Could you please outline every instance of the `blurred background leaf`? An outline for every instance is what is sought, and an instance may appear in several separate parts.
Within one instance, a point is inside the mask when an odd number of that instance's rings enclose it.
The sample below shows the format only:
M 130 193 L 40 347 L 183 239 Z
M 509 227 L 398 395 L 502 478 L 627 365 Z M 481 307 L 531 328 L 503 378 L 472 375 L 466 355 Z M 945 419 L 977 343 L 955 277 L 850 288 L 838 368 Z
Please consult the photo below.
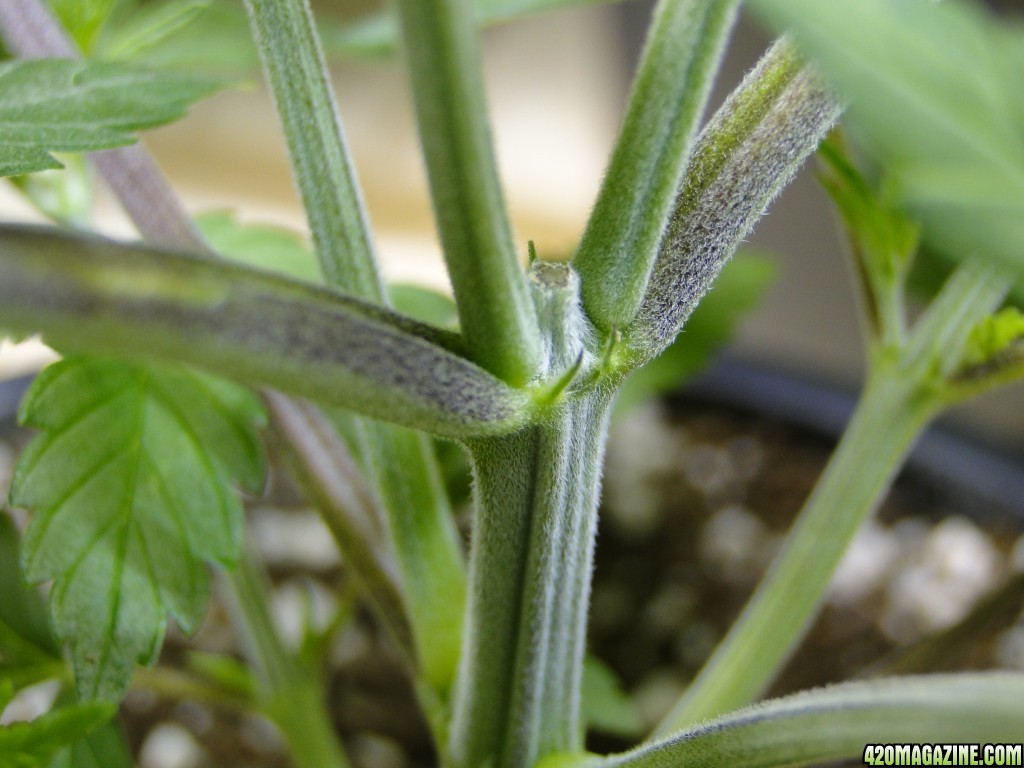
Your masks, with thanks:
M 611 668 L 593 655 L 587 655 L 584 660 L 581 697 L 582 705 L 582 717 L 586 727 L 602 733 L 627 739 L 636 739 L 643 735 L 646 725 L 637 704 L 624 690 L 621 682 Z
M 119 0 L 49 0 L 50 7 L 81 50 L 88 55 L 92 50 L 95 41 L 118 1 Z
M 243 223 L 231 212 L 222 210 L 202 213 L 196 217 L 196 223 L 203 235 L 218 253 L 228 259 L 309 282 L 320 284 L 322 280 L 316 259 L 301 235 L 281 227 L 258 223 Z
M 14 691 L 64 673 L 66 669 L 60 647 L 52 632 L 44 599 L 38 590 L 25 582 L 20 569 L 20 536 L 10 516 L 5 512 L 0 512 L 0 625 L 0 683 L 9 683 Z
M 881 170 L 885 197 L 902 205 L 923 224 L 926 244 L 956 261 L 975 253 L 1024 269 L 1024 84 L 1020 75 L 1024 68 L 1024 29 L 1018 21 L 998 18 L 977 4 L 963 0 L 863 0 L 854 4 L 821 3 L 816 0 L 752 0 L 751 7 L 777 31 L 791 31 L 802 50 L 818 64 L 849 105 L 846 122 L 854 139 Z
M 258 57 L 250 36 L 248 20 L 241 3 L 228 0 L 50 0 L 51 4 L 85 53 L 96 57 L 129 60 L 154 66 L 240 78 L 255 77 L 259 68 Z M 393 54 L 398 42 L 397 21 L 386 4 L 377 2 L 355 2 L 341 6 L 330 3 L 317 3 L 317 24 L 326 56 L 366 57 Z M 492 26 L 539 13 L 577 6 L 610 3 L 616 0 L 474 0 L 480 26 Z

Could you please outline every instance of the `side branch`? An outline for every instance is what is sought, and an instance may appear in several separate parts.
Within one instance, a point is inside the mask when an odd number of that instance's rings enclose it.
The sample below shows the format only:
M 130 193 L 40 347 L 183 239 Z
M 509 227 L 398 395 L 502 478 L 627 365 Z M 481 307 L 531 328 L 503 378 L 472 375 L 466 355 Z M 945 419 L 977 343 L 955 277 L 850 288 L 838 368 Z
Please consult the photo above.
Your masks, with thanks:
M 495 163 L 487 120 L 474 13 L 476 4 L 461 0 L 402 0 L 397 5 L 400 12 L 405 49 L 437 223 L 463 329 L 474 361 L 514 385 L 524 384 L 534 376 L 539 360 L 539 332 L 524 274 L 517 261 Z
M 517 426 L 526 417 L 525 397 L 457 354 L 459 338 L 361 301 L 243 267 L 156 249 L 30 227 L 0 228 L 0 326 L 21 333 L 41 332 L 58 347 L 85 352 L 134 355 L 192 364 L 216 373 L 404 425 L 454 437 L 503 433 Z
M 1007 672 L 896 678 L 879 681 L 849 683 L 809 691 L 748 707 L 622 754 L 605 757 L 562 757 L 543 762 L 538 768 L 672 768 L 697 764 L 704 768 L 770 768 L 774 766 L 806 766 L 865 756 L 866 745 L 916 742 L 925 745 L 957 743 L 966 745 L 1017 741 L 1024 722 L 1019 705 L 1024 692 L 1024 676 Z
M 664 236 L 648 288 L 635 321 L 625 329 L 632 352 L 629 368 L 639 366 L 672 342 L 725 263 L 808 155 L 813 152 L 842 110 L 810 68 L 802 66 L 785 42 L 776 43 L 704 129 L 686 174 L 669 227 Z

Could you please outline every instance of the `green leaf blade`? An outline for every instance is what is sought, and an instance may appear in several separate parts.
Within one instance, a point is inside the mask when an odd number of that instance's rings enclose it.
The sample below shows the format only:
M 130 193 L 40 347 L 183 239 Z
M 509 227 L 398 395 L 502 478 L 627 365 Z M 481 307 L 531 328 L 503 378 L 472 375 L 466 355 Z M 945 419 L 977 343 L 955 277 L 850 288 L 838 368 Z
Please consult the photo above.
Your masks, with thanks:
M 134 140 L 132 132 L 173 121 L 183 116 L 188 105 L 211 93 L 218 85 L 213 80 L 99 62 L 86 63 L 59 58 L 0 63 L 0 174 L 14 175 L 62 167 L 49 153 L 55 151 L 92 151 L 126 145 Z
M 11 502 L 35 511 L 24 541 L 23 559 L 27 577 L 34 582 L 55 578 L 50 605 L 57 636 L 70 641 L 80 695 L 86 698 L 115 699 L 127 683 L 135 663 L 152 661 L 162 642 L 166 612 L 186 631 L 194 631 L 207 604 L 210 587 L 205 561 L 231 564 L 237 556 L 241 533 L 241 504 L 229 485 L 236 477 L 254 487 L 263 473 L 262 459 L 255 430 L 263 421 L 257 400 L 238 388 L 178 369 L 89 358 L 69 358 L 45 370 L 22 406 L 22 421 L 43 431 L 26 450 L 12 481 Z

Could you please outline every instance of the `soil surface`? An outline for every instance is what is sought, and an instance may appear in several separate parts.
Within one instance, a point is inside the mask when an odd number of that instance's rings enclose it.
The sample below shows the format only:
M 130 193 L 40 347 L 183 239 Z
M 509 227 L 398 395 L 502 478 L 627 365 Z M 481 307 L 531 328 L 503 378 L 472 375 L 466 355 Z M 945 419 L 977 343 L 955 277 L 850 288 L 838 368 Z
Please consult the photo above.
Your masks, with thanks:
M 770 418 L 692 400 L 678 399 L 636 409 L 615 424 L 608 454 L 591 610 L 590 652 L 612 669 L 630 698 L 631 719 L 589 734 L 588 746 L 596 751 L 622 750 L 661 718 L 740 610 L 832 450 L 831 440 Z M 826 608 L 772 691 L 772 695 L 879 672 L 1024 667 L 1024 541 L 1019 522 L 974 522 L 965 512 L 973 509 L 970 498 L 930 487 L 911 476 L 900 478 L 877 518 L 860 535 L 836 578 Z M 287 633 L 298 639 L 305 625 L 331 627 L 326 674 L 334 719 L 356 766 L 363 768 L 425 768 L 433 764 L 429 736 L 395 654 L 355 594 L 330 538 L 285 477 L 274 478 L 266 497 L 249 504 L 250 533 L 265 556 L 275 584 L 275 609 Z M 141 768 L 282 768 L 288 764 L 278 733 L 260 718 L 138 689 L 127 697 L 121 711 Z M 216 599 L 201 630 L 190 640 L 170 631 L 160 665 L 183 666 L 189 649 L 241 657 L 228 606 Z M 23 433 L 9 433 L 0 444 L 0 482 L 5 480 Z

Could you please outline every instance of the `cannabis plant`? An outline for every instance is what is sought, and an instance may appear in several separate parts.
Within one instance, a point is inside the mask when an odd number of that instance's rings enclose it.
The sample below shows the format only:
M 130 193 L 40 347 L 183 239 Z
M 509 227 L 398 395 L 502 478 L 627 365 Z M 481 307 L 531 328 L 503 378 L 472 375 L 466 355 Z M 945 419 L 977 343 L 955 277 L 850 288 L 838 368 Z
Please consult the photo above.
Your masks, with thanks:
M 492 155 L 478 52 L 477 22 L 562 3 L 401 0 L 371 28 L 386 41 L 391 28 L 407 65 L 437 224 L 458 311 L 458 332 L 425 324 L 390 308 L 307 0 L 245 0 L 253 38 L 275 99 L 320 269 L 321 285 L 226 260 L 189 218 L 130 132 L 174 119 L 216 81 L 137 66 L 131 57 L 201 4 L 171 3 L 138 18 L 111 0 L 53 0 L 62 28 L 40 0 L 4 0 L 0 25 L 14 59 L 0 65 L 0 166 L 60 227 L 0 227 L 0 324 L 12 334 L 40 333 L 64 358 L 41 373 L 21 406 L 21 421 L 40 430 L 16 467 L 10 503 L 32 512 L 22 539 L 4 522 L 0 701 L 42 678 L 73 679 L 53 711 L 34 722 L 0 729 L 0 765 L 130 765 L 112 715 L 138 664 L 155 662 L 168 615 L 186 632 L 200 624 L 210 591 L 209 562 L 226 573 L 250 651 L 254 687 L 232 695 L 279 727 L 298 766 L 345 766 L 347 754 L 330 727 L 319 675 L 283 642 L 269 616 L 262 566 L 241 545 L 244 522 L 235 488 L 258 492 L 264 476 L 260 430 L 273 435 L 403 658 L 443 766 L 472 768 L 804 765 L 847 757 L 877 757 L 868 745 L 889 742 L 1009 742 L 1024 733 L 1024 679 L 1009 673 L 855 682 L 752 706 L 800 639 L 849 540 L 876 506 L 917 434 L 942 408 L 1022 375 L 1020 313 L 999 309 L 1012 287 L 1024 240 L 1024 101 L 1019 78 L 1024 39 L 967 4 L 866 0 L 853 4 L 751 0 L 755 11 L 794 37 L 776 43 L 701 129 L 707 95 L 739 6 L 738 0 L 659 0 L 615 147 L 588 223 L 572 261 L 557 262 L 513 242 Z M 745 611 L 656 734 L 625 755 L 584 753 L 581 686 L 600 475 L 610 409 L 624 380 L 671 345 L 723 266 L 777 194 L 850 104 L 849 134 L 869 172 L 864 176 L 837 138 L 829 144 L 825 177 L 848 230 L 864 309 L 869 375 L 850 427 L 774 564 Z M 143 240 L 117 243 L 85 232 L 66 183 L 48 197 L 29 174 L 61 166 L 53 154 L 92 152 L 95 167 L 120 199 Z M 464 559 L 430 437 L 456 442 L 469 454 L 474 476 L 471 546 Z M 906 275 L 920 239 L 953 262 L 950 277 L 911 326 L 904 310 Z M 13 569 L 17 550 L 28 583 L 51 582 L 47 616 Z

